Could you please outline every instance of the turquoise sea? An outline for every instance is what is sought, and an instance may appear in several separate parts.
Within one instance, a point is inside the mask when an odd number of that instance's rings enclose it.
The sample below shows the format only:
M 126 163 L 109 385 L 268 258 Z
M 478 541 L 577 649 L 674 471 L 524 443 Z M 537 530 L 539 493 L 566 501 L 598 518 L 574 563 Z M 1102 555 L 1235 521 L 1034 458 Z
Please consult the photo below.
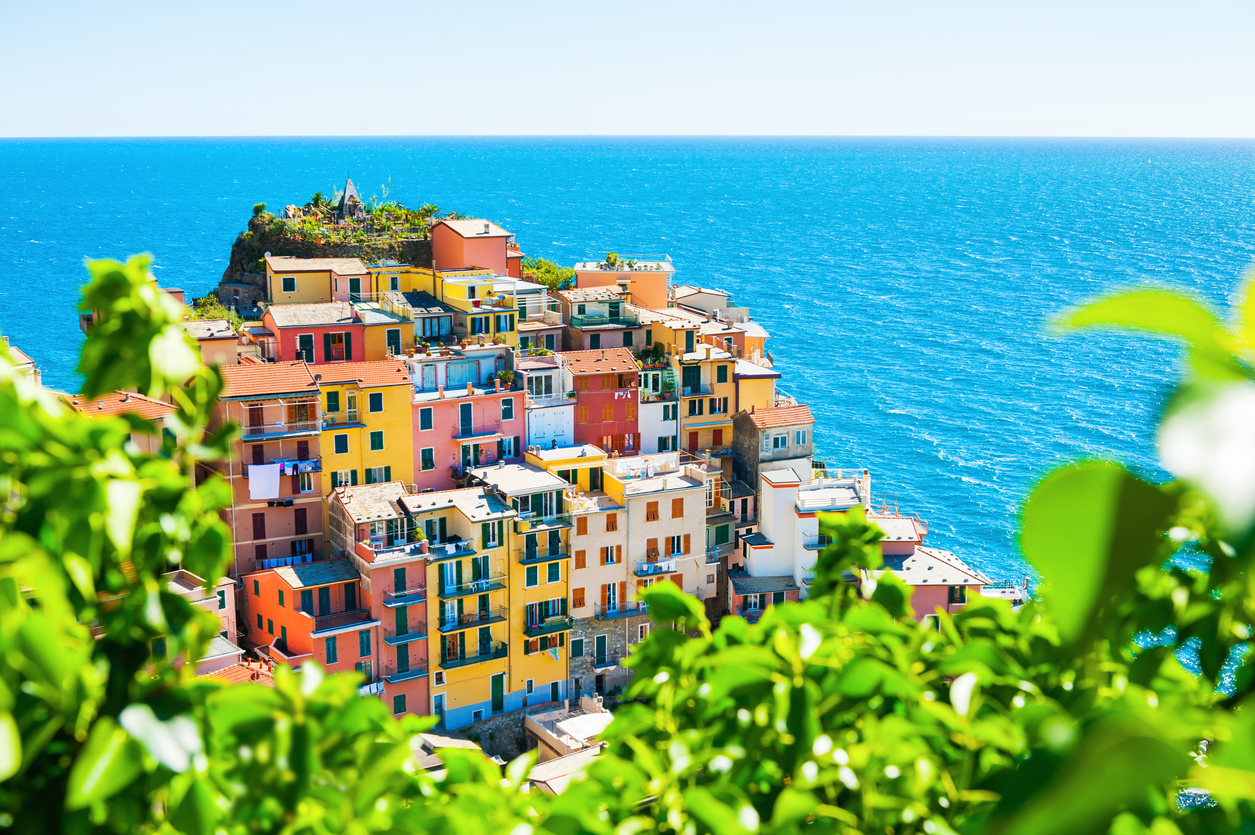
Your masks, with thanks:
M 808 403 L 816 414 L 818 453 L 834 465 L 870 467 L 874 492 L 931 522 L 930 543 L 951 549 L 997 578 L 1019 578 L 1014 535 L 1017 507 L 1033 481 L 1054 463 L 1082 456 L 1116 456 L 1154 472 L 1154 418 L 1179 363 L 1176 349 L 1154 341 L 1102 335 L 1056 338 L 1046 328 L 1053 314 L 1096 294 L 1144 280 L 1184 288 L 1224 306 L 1255 256 L 1255 142 L 1223 141 L 676 138 L 0 140 L 0 330 L 37 360 L 49 385 L 73 390 L 80 335 L 75 316 L 83 259 L 151 251 L 160 281 L 200 296 L 217 285 L 232 241 L 259 200 L 275 208 L 335 190 L 351 175 L 364 196 L 389 194 L 411 205 L 433 202 L 468 216 L 488 216 L 517 234 L 525 253 L 568 264 L 607 253 L 670 253 L 681 281 L 725 288 L 767 328 L 785 390 Z

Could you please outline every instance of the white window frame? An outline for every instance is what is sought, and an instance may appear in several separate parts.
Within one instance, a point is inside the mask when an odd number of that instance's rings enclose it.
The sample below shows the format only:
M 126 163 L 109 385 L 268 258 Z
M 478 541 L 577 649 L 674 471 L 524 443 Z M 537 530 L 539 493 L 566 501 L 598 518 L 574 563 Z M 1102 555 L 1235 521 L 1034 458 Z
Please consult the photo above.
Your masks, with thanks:
M 366 468 L 372 475 L 371 483 L 376 484 L 384 483 L 385 467 L 382 466 L 378 467 L 372 467 Z
M 300 493 L 312 493 L 314 489 L 313 487 L 312 472 L 298 472 L 299 490 Z
M 420 471 L 426 472 L 429 471 L 433 471 L 436 469 L 435 460 L 435 451 L 434 447 L 426 447 L 424 448 L 420 448 Z M 429 467 L 424 466 L 424 464 L 421 453 L 431 451 L 431 466 Z
M 525 682 L 525 693 L 530 696 L 534 694 L 534 679 L 527 679 Z
M 296 276 L 281 276 L 281 292 L 286 293 L 294 293 L 297 291 Z M 291 289 L 287 289 L 288 283 L 291 282 Z
M 336 479 L 340 487 L 346 487 L 350 486 L 352 470 L 341 470 L 335 471 L 337 477 Z
M 807 430 L 795 430 L 795 443 L 799 446 L 805 445 L 807 441 Z
M 788 445 L 788 436 L 786 432 L 785 434 L 772 434 L 772 451 L 778 450 L 787 449 Z
M 433 407 L 423 407 L 418 411 L 420 412 L 419 429 L 420 432 L 425 432 L 434 431 L 434 411 Z M 422 428 L 422 417 L 425 412 L 429 417 L 429 427 L 425 429 Z
M 399 275 L 392 275 L 388 277 L 389 279 L 389 287 L 390 291 L 399 291 Z
M 501 400 L 501 421 L 512 420 L 514 419 L 514 402 L 513 398 L 505 398 Z M 506 415 L 508 409 L 509 416 Z

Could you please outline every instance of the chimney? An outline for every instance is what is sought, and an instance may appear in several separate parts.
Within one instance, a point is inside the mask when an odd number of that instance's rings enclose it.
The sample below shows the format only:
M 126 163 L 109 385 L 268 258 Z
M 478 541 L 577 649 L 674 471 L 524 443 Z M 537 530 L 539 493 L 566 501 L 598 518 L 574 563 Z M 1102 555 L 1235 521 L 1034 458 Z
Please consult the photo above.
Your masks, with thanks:
M 490 223 L 485 221 L 484 226 L 484 234 L 489 234 L 490 230 Z
M 469 382 L 467 384 L 467 394 L 469 395 L 473 395 L 473 383 Z

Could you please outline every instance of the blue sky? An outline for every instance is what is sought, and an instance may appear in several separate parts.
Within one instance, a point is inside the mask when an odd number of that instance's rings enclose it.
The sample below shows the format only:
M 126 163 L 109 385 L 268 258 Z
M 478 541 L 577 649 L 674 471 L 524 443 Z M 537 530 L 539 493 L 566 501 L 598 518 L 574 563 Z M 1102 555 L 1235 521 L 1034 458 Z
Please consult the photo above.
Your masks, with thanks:
M 0 60 L 0 136 L 87 136 L 583 134 L 1178 136 L 1255 137 L 1255 2 L 1072 2 L 869 0 L 858 2 L 497 2 L 470 0 L 437 3 L 378 0 L 282 2 L 20 2 L 9 0 L 0 9 L 0 25 L 9 33 Z

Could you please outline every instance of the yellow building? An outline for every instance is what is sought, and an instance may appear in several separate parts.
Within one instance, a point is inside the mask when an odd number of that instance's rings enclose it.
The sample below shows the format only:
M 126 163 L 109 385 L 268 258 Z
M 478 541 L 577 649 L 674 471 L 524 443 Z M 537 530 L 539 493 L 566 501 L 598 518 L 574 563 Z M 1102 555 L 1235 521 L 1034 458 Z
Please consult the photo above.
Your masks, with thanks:
M 307 303 L 356 300 L 366 288 L 370 276 L 364 264 L 358 258 L 298 258 L 286 256 L 265 256 L 267 299 L 276 304 Z
M 308 367 L 318 380 L 323 408 L 321 443 L 323 470 L 331 475 L 322 479 L 324 500 L 338 486 L 398 481 L 408 485 L 414 482 L 412 411 L 412 385 L 404 364 L 390 359 L 370 362 L 333 363 Z M 323 501 L 324 531 L 328 531 L 327 503 Z
M 517 347 L 519 314 L 518 290 L 521 285 L 532 289 L 535 285 L 485 269 L 438 270 L 416 266 L 383 264 L 369 266 L 369 284 L 378 299 L 388 292 L 411 293 L 427 293 L 440 303 L 449 307 L 454 313 L 453 335 L 459 339 L 488 342 L 498 339 L 511 347 Z
M 679 436 L 681 449 L 693 455 L 709 450 L 715 456 L 730 456 L 732 441 L 732 418 L 736 402 L 735 359 L 727 351 L 705 343 L 697 343 L 692 351 L 672 354 L 670 361 L 678 379 L 679 409 Z
M 567 642 L 572 625 L 569 596 L 571 519 L 568 504 L 568 482 L 533 464 L 500 464 L 469 470 L 470 480 L 506 497 L 516 515 L 510 530 L 510 549 L 505 571 L 509 590 L 509 679 L 505 699 L 508 710 L 567 698 L 568 666 Z
M 427 559 L 427 621 L 430 632 L 430 709 L 444 727 L 453 730 L 521 706 L 522 697 L 509 691 L 512 675 L 511 618 L 514 576 L 509 572 L 510 537 L 517 512 L 490 491 L 476 487 L 404 496 L 400 500 L 416 529 L 422 530 L 429 543 Z

